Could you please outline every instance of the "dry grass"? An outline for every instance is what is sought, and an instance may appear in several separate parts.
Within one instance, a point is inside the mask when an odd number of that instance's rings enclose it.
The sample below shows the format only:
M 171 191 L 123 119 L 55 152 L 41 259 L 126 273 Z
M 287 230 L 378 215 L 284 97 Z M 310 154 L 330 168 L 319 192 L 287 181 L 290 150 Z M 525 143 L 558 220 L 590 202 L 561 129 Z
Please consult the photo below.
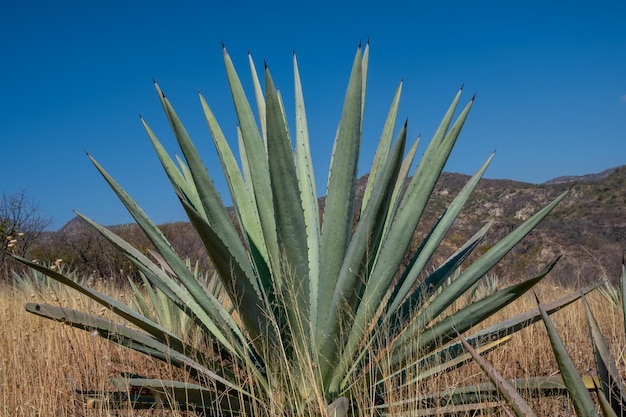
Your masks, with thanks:
M 0 325 L 5 335 L 0 341 L 0 380 L 2 384 L 0 396 L 0 416 L 107 416 L 115 414 L 106 410 L 86 410 L 84 405 L 73 393 L 74 389 L 91 390 L 111 390 L 115 388 L 107 382 L 110 377 L 119 376 L 119 372 L 139 372 L 154 377 L 173 378 L 178 371 L 159 361 L 153 360 L 86 332 L 27 313 L 23 307 L 26 302 L 45 302 L 99 314 L 103 313 L 101 307 L 68 290 L 58 288 L 37 293 L 3 286 L 0 291 Z M 155 411 L 129 412 L 123 415 L 158 416 L 164 413 Z
M 0 339 L 0 369 L 1 393 L 0 412 L 2 416 L 78 416 L 139 415 L 144 416 L 181 415 L 170 411 L 130 411 L 117 414 L 104 410 L 88 410 L 72 393 L 74 389 L 94 390 L 113 389 L 107 381 L 110 376 L 118 376 L 120 372 L 138 372 L 151 377 L 173 378 L 177 371 L 160 362 L 152 360 L 79 330 L 34 316 L 24 311 L 23 305 L 30 301 L 41 301 L 99 313 L 101 308 L 64 289 L 49 289 L 38 293 L 6 287 L 0 288 L 0 325 L 5 336 Z M 506 377 L 521 377 L 533 375 L 552 375 L 558 370 L 542 324 L 537 323 L 516 335 L 505 347 L 485 356 Z M 578 302 L 553 315 L 553 319 L 562 336 L 577 367 L 582 373 L 593 374 L 595 366 L 582 305 Z M 624 352 L 625 346 L 622 320 L 618 310 L 596 292 L 589 296 L 590 303 L 620 368 L 624 369 Z M 477 366 L 472 364 L 462 369 L 431 381 L 425 390 L 441 389 L 487 380 Z M 555 398 L 531 401 L 538 415 L 571 416 L 573 411 L 566 398 Z M 527 295 L 494 318 L 492 322 L 535 307 L 533 296 Z M 544 284 L 536 290 L 541 300 L 547 302 L 564 295 L 565 289 Z M 123 289 L 108 290 L 118 296 L 125 294 Z M 497 411 L 489 415 L 506 415 Z

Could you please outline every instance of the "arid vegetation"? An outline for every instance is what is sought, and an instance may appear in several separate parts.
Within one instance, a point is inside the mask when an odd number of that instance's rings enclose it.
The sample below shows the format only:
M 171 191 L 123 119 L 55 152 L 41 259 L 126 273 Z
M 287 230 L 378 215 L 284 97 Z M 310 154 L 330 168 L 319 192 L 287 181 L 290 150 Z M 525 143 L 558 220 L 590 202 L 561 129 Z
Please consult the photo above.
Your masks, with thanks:
M 13 286 L 3 285 L 0 292 L 0 322 L 4 335 L 0 341 L 2 394 L 0 394 L 0 415 L 20 417 L 111 416 L 184 416 L 184 412 L 163 410 L 139 410 L 117 411 L 92 409 L 74 394 L 74 390 L 112 390 L 108 378 L 139 370 L 148 376 L 169 379 L 182 376 L 180 370 L 69 326 L 41 319 L 26 312 L 23 307 L 26 302 L 37 301 L 85 310 L 97 314 L 106 314 L 101 307 L 73 291 L 56 284 L 43 282 L 39 288 L 22 284 Z M 539 322 L 515 335 L 506 347 L 484 355 L 507 378 L 523 377 L 531 375 L 557 375 L 558 369 L 542 324 Z M 578 369 L 584 374 L 594 374 L 595 364 L 581 303 L 577 302 L 552 316 Z M 620 368 L 625 369 L 623 352 L 626 348 L 622 320 L 618 306 L 611 303 L 596 290 L 589 297 L 589 301 Z M 437 385 L 437 390 L 486 381 L 484 374 L 476 365 L 472 364 L 428 383 Z M 539 416 L 570 417 L 574 412 L 569 401 L 563 395 L 529 400 Z M 491 323 L 537 306 L 532 296 L 528 295 L 494 317 Z M 131 302 L 132 294 L 127 286 L 112 285 L 108 281 L 93 282 L 96 288 Z M 568 289 L 542 283 L 536 291 L 542 300 L 551 301 Z M 497 408 L 485 412 L 491 416 L 507 416 Z M 424 391 L 432 391 L 432 387 L 424 387 Z

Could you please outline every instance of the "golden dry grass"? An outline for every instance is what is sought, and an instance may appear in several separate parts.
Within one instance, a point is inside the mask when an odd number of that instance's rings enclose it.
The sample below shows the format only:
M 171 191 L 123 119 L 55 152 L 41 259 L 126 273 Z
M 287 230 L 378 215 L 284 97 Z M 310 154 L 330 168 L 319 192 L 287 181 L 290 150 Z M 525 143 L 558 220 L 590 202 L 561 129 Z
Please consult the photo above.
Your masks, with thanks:
M 0 415 L 5 416 L 103 416 L 116 415 L 106 410 L 86 410 L 84 404 L 73 395 L 74 389 L 89 390 L 111 390 L 115 388 L 107 382 L 110 377 L 119 376 L 119 372 L 138 372 L 155 377 L 172 378 L 178 371 L 159 361 L 153 360 L 83 331 L 27 313 L 23 307 L 26 302 L 47 302 L 98 314 L 102 313 L 101 307 L 68 290 L 60 289 L 38 293 L 5 287 L 1 288 L 0 303 L 0 325 L 5 336 L 0 339 L 0 380 L 2 384 L 0 398 Z M 155 411 L 128 412 L 124 415 L 158 416 L 164 413 Z
M 180 415 L 170 411 L 130 411 L 117 414 L 104 410 L 89 410 L 72 394 L 74 389 L 92 390 L 113 389 L 107 381 L 109 377 L 118 376 L 120 372 L 138 372 L 151 377 L 173 378 L 178 371 L 158 361 L 149 359 L 80 330 L 31 315 L 22 306 L 29 301 L 41 301 L 99 313 L 101 308 L 65 289 L 47 290 L 41 293 L 3 286 L 0 295 L 0 325 L 4 334 L 0 341 L 0 383 L 0 412 L 2 416 L 82 416 L 135 415 L 140 416 Z M 546 336 L 543 324 L 539 322 L 515 335 L 512 341 L 500 349 L 485 356 L 505 377 L 557 374 L 557 366 Z M 586 374 L 594 374 L 595 365 L 582 305 L 578 302 L 553 315 L 553 319 L 579 371 Z M 596 291 L 589 296 L 589 301 L 620 368 L 624 369 L 624 352 L 625 346 L 622 320 L 618 310 Z M 433 380 L 422 388 L 426 390 L 438 390 L 466 384 L 485 381 L 486 377 L 476 365 L 470 364 L 462 369 Z M 556 397 L 531 401 L 538 415 L 571 416 L 574 412 L 566 398 Z M 535 307 L 534 297 L 530 293 L 489 321 L 494 322 Z M 557 298 L 567 292 L 563 288 L 542 284 L 536 291 L 544 303 Z M 119 297 L 124 290 L 109 290 Z M 490 415 L 507 415 L 497 410 Z

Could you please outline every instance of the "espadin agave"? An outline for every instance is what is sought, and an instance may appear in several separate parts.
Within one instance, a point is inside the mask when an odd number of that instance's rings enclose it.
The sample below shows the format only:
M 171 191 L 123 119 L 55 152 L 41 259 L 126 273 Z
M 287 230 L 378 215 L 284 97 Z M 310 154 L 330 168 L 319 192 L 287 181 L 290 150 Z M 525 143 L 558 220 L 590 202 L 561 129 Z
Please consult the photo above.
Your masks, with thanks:
M 160 404 L 223 414 L 285 415 L 374 413 L 387 414 L 398 407 L 392 390 L 405 390 L 404 403 L 416 409 L 452 404 L 453 398 L 420 397 L 419 384 L 472 359 L 457 337 L 516 299 L 540 281 L 557 261 L 552 262 L 537 276 L 510 286 L 456 310 L 449 308 L 547 215 L 565 197 L 564 193 L 469 264 L 465 261 L 489 230 L 489 222 L 442 264 L 432 270 L 433 255 L 491 161 L 491 155 L 432 226 L 415 251 L 410 251 L 417 225 L 472 106 L 473 98 L 457 113 L 461 90 L 453 99 L 414 172 L 412 168 L 417 141 L 406 151 L 407 123 L 394 136 L 402 83 L 396 90 L 382 132 L 360 208 L 355 206 L 359 148 L 361 142 L 369 45 L 357 49 L 335 139 L 323 210 L 319 209 L 301 84 L 295 55 L 295 127 L 290 134 L 284 105 L 267 67 L 264 71 L 265 93 L 250 58 L 259 125 L 228 53 L 223 49 L 226 71 L 238 120 L 239 159 L 235 156 L 207 101 L 199 97 L 228 185 L 234 210 L 229 213 L 171 103 L 155 82 L 156 90 L 184 157 L 172 160 L 146 122 L 141 120 L 187 216 L 202 240 L 228 298 L 228 305 L 203 286 L 155 225 L 123 189 L 92 157 L 88 156 L 153 243 L 159 255 L 151 258 L 92 220 L 79 214 L 131 260 L 149 283 L 190 319 L 204 342 L 194 342 L 145 313 L 22 258 L 22 261 L 97 301 L 124 319 L 126 325 L 93 315 L 47 305 L 27 304 L 28 311 L 78 327 L 186 370 L 190 377 L 185 381 L 166 381 L 128 375 L 114 380 L 121 390 L 112 394 L 83 392 L 84 396 L 113 406 L 151 407 Z M 464 338 L 478 351 L 487 351 L 506 341 L 510 334 L 541 317 L 513 319 Z M 552 304 L 555 309 L 576 299 L 575 295 Z

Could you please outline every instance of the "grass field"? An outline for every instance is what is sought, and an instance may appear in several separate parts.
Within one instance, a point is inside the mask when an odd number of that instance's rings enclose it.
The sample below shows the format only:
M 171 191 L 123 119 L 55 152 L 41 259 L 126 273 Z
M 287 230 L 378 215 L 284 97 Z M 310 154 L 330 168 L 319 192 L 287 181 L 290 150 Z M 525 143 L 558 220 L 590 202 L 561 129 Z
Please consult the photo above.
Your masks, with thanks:
M 159 361 L 149 359 L 86 332 L 40 318 L 25 312 L 23 307 L 26 302 L 45 302 L 105 315 L 101 308 L 69 290 L 53 286 L 42 289 L 30 288 L 14 288 L 7 285 L 0 288 L 0 325 L 4 334 L 0 341 L 0 380 L 2 384 L 0 396 L 0 412 L 2 416 L 38 416 L 42 417 L 132 415 L 143 416 L 186 415 L 172 410 L 117 411 L 91 410 L 73 394 L 74 390 L 109 390 L 114 388 L 107 382 L 109 377 L 118 376 L 120 372 L 140 373 L 152 377 L 171 378 L 181 372 Z M 557 366 L 542 323 L 538 322 L 518 334 L 504 347 L 485 356 L 507 378 L 536 375 L 549 375 L 557 373 Z M 553 319 L 579 371 L 583 374 L 594 374 L 595 365 L 582 305 L 578 302 L 553 315 Z M 588 299 L 621 370 L 625 369 L 624 356 L 625 342 L 620 311 L 595 290 Z M 426 392 L 445 389 L 470 382 L 480 382 L 488 380 L 477 366 L 472 364 L 429 382 L 430 386 L 421 387 Z M 575 414 L 566 397 L 553 397 L 545 399 L 532 399 L 531 403 L 538 415 L 569 416 Z M 522 298 L 492 320 L 495 321 L 535 307 L 533 295 Z M 537 293 L 543 302 L 548 302 L 564 294 L 567 289 L 556 287 L 546 283 L 539 286 Z M 128 297 L 127 289 L 109 288 L 106 292 L 119 297 Z M 483 415 L 502 416 L 507 415 L 501 408 Z

